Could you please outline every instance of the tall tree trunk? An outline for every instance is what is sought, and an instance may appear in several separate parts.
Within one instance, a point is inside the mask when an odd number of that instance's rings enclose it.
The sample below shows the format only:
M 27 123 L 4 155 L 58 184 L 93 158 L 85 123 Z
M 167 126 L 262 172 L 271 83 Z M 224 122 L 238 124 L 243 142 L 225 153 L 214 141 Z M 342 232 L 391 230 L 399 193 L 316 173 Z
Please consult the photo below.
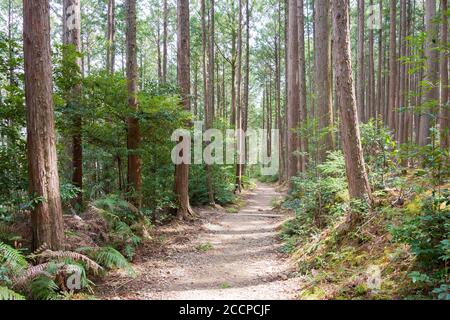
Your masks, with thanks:
M 189 2 L 184 0 L 177 0 L 177 71 L 178 85 L 181 91 L 182 105 L 186 111 L 190 111 L 190 27 Z M 190 219 L 194 214 L 189 202 L 189 165 L 184 163 L 183 163 L 175 167 L 175 180 L 174 191 L 176 198 L 178 209 L 177 215 L 179 219 Z
M 232 127 L 236 127 L 237 116 L 236 101 L 236 33 L 234 24 L 234 20 L 233 22 L 232 31 L 232 42 L 231 47 L 232 45 L 231 54 L 231 119 L 230 123 Z
M 13 29 L 12 22 L 13 18 L 12 5 L 12 0 L 9 0 L 8 3 L 8 44 L 9 62 L 8 60 L 9 66 L 9 73 L 8 78 L 10 86 L 14 85 L 14 66 L 13 62 L 14 52 L 12 44 L 13 44 L 12 33 L 12 27 Z
M 347 177 L 350 197 L 353 198 L 365 199 L 371 202 L 371 192 L 367 176 L 362 150 L 354 90 L 353 86 L 350 41 L 349 35 L 350 31 L 349 20 L 349 5 L 348 0 L 335 0 L 332 2 L 333 24 L 333 53 L 337 90 L 337 101 L 339 106 L 341 119 L 341 134 L 346 166 Z
M 201 22 L 202 44 L 202 65 L 203 87 L 203 102 L 205 119 L 206 121 L 206 116 L 208 108 L 209 99 L 208 98 L 208 80 L 207 57 L 207 41 L 206 18 L 206 7 L 205 0 L 201 0 Z
M 406 107 L 407 101 L 407 93 L 408 95 L 406 65 L 404 62 L 401 62 L 400 67 L 400 78 L 399 101 L 399 106 L 402 110 L 397 114 L 399 114 L 398 139 L 400 144 L 403 144 L 407 142 L 408 131 L 407 128 L 407 111 Z M 400 0 L 400 40 L 401 38 L 400 47 L 400 56 L 404 58 L 407 54 L 407 45 L 406 41 L 407 31 L 407 0 Z
M 205 110 L 205 117 L 206 129 L 212 129 L 214 117 L 215 99 L 214 74 L 215 73 L 214 66 L 215 65 L 214 60 L 215 56 L 214 43 L 214 32 L 215 34 L 214 25 L 214 7 L 215 5 L 214 0 L 210 0 L 209 7 L 209 32 L 208 55 L 208 73 L 207 82 L 208 90 L 207 88 L 208 100 Z M 211 165 L 206 165 L 206 176 L 208 193 L 208 197 L 210 205 L 215 205 L 213 182 L 213 169 Z
M 369 65 L 368 88 L 368 104 L 367 108 L 368 110 L 367 119 L 371 118 L 375 119 L 376 115 L 375 98 L 375 72 L 374 49 L 374 28 L 370 28 L 369 33 Z M 370 5 L 371 11 L 374 7 L 374 3 L 373 0 L 370 0 Z M 374 14 L 373 10 L 372 15 Z
M 64 45 L 72 45 L 77 52 L 81 52 L 81 13 L 80 0 L 63 0 L 63 33 Z M 82 190 L 83 188 L 83 159 L 82 136 L 82 120 L 81 115 L 76 112 L 72 119 L 72 166 L 73 170 L 72 181 L 73 185 Z M 78 84 L 70 89 L 68 104 L 74 107 L 79 103 L 81 94 L 81 84 Z M 74 203 L 80 207 L 83 205 L 83 201 L 82 192 L 78 192 Z M 81 74 L 81 59 L 76 57 L 76 63 Z
M 167 69 L 168 51 L 167 46 L 168 48 L 168 16 L 169 14 L 168 9 L 168 5 L 167 0 L 164 0 L 163 3 L 163 56 L 162 77 L 163 83 L 167 83 Z
M 115 0 L 108 0 L 108 7 L 107 30 L 107 69 L 111 74 L 114 73 L 115 59 Z M 158 48 L 159 51 L 159 45 Z
M 359 119 L 360 121 L 365 122 L 366 120 L 365 91 L 365 87 L 364 56 L 364 37 L 365 15 L 365 0 L 358 0 L 358 47 L 357 54 L 358 52 L 357 61 L 357 107 Z
M 24 12 L 24 46 L 25 90 L 27 122 L 27 146 L 29 181 L 29 195 L 34 199 L 40 198 L 42 200 L 36 202 L 32 214 L 32 227 L 33 231 L 32 240 L 34 250 L 45 244 L 54 251 L 62 248 L 64 238 L 62 210 L 60 197 L 59 180 L 57 165 L 56 140 L 54 122 L 52 88 L 52 75 L 50 37 L 50 8 L 48 0 L 37 1 L 33 0 L 23 0 Z
M 276 115 L 277 128 L 279 132 L 279 182 L 282 183 L 285 181 L 284 176 L 285 168 L 284 163 L 283 140 L 283 135 L 282 114 L 281 107 L 282 109 L 281 96 L 281 54 L 282 56 L 281 39 L 282 24 L 281 15 L 281 0 L 278 4 L 277 13 L 278 18 L 277 25 L 277 31 L 275 45 L 275 64 L 276 68 L 275 73 L 276 97 Z
M 299 172 L 297 154 L 299 150 L 299 141 L 298 134 L 295 130 L 297 129 L 299 122 L 299 107 L 300 99 L 299 76 L 298 31 L 297 8 L 297 0 L 288 0 L 288 39 L 287 43 L 288 59 L 288 77 L 287 88 L 288 86 L 287 125 L 288 134 L 287 144 L 288 160 L 287 158 L 288 168 L 288 178 L 291 188 L 292 186 L 292 178 Z
M 395 119 L 396 111 L 397 81 L 397 69 L 396 36 L 396 17 L 397 5 L 396 0 L 390 0 L 390 34 L 389 57 L 389 83 L 388 108 L 385 116 L 388 117 L 388 125 L 391 130 L 395 133 L 397 128 Z
M 229 118 L 228 117 L 226 91 L 226 74 L 225 63 L 225 59 L 222 59 L 222 113 L 223 111 L 222 117 L 225 119 Z
M 306 84 L 306 72 L 305 49 L 305 33 L 304 0 L 297 0 L 297 8 L 298 30 L 299 61 L 299 87 L 300 91 L 299 100 L 299 113 L 300 111 L 299 120 L 300 124 L 302 128 L 306 125 L 307 117 L 307 107 Z M 298 167 L 301 172 L 303 172 L 306 170 L 307 160 L 306 154 L 307 150 L 308 140 L 303 132 L 299 140 L 299 144 L 301 155 L 298 159 Z
M 441 88 L 441 108 L 440 121 L 441 143 L 441 148 L 448 151 L 450 146 L 450 112 L 449 89 L 448 57 L 448 52 L 443 51 L 442 49 L 440 59 L 440 66 Z M 448 48 L 448 17 L 445 12 L 448 12 L 448 0 L 441 0 L 441 15 L 442 19 L 441 28 L 441 48 Z
M 209 33 L 208 56 L 208 89 L 209 101 L 208 106 L 210 117 L 210 121 L 211 127 L 213 122 L 215 111 L 215 95 L 216 97 L 215 90 L 215 57 L 215 23 L 214 19 L 215 13 L 215 0 L 210 0 L 209 7 Z
M 235 192 L 241 192 L 242 188 L 242 166 L 244 159 L 245 161 L 243 146 L 243 140 L 244 138 L 241 133 L 243 119 L 242 104 L 241 96 L 242 74 L 242 30 L 243 12 L 242 0 L 239 0 L 239 11 L 238 24 L 237 47 L 236 82 L 236 126 L 237 154 L 236 169 L 236 173 Z
M 127 53 L 127 65 L 126 69 L 128 88 L 128 104 L 131 112 L 138 112 L 138 102 L 137 98 L 138 90 L 137 57 L 136 28 L 136 0 L 126 0 L 126 31 Z M 142 165 L 140 156 L 138 152 L 141 140 L 139 121 L 136 116 L 132 115 L 128 117 L 128 137 L 127 141 L 128 155 L 128 184 L 127 188 L 128 192 L 133 193 L 129 200 L 139 209 L 142 204 L 142 197 L 141 193 L 142 183 L 141 171 Z
M 249 4 L 250 0 L 246 0 L 246 40 L 245 51 L 245 73 L 243 93 L 243 121 L 242 127 L 244 132 L 247 132 L 248 126 L 249 102 L 249 94 L 250 72 L 250 25 L 251 21 L 250 20 L 251 14 Z M 244 140 L 244 144 L 246 160 L 248 156 L 248 142 Z M 241 171 L 243 175 L 245 170 L 245 165 L 242 165 Z
M 162 63 L 161 44 L 161 34 L 160 25 L 160 21 L 158 18 L 157 27 L 157 67 L 158 79 L 158 83 L 161 85 L 163 82 L 162 69 Z
M 383 74 L 383 59 L 384 55 L 383 48 L 383 16 L 382 12 L 383 6 L 383 0 L 379 0 L 379 16 L 380 28 L 378 31 L 378 60 L 377 83 L 377 101 L 376 106 L 377 110 L 376 112 L 377 126 L 379 121 L 383 116 L 383 108 L 384 104 L 383 99 L 384 95 Z
M 194 63 L 194 68 L 193 72 L 194 76 L 193 88 L 193 92 L 192 96 L 193 100 L 193 113 L 195 118 L 198 119 L 197 117 L 199 116 L 198 103 L 198 89 L 199 83 L 198 85 L 199 79 L 198 71 L 199 72 L 198 60 L 195 60 Z
M 429 0 L 425 2 L 425 31 L 426 35 L 425 50 L 426 65 L 425 76 L 425 80 L 429 83 L 431 87 L 427 89 L 424 97 L 424 101 L 431 105 L 421 116 L 420 124 L 419 145 L 424 146 L 431 143 L 430 136 L 430 129 L 432 125 L 432 118 L 431 114 L 436 114 L 436 105 L 439 101 L 439 87 L 437 82 L 438 78 L 438 72 L 439 68 L 437 47 L 438 45 L 438 25 L 434 20 L 436 17 L 436 0 Z
M 282 128 L 283 126 L 282 135 L 282 152 L 284 171 L 284 180 L 290 183 L 289 179 L 288 168 L 288 163 L 289 159 L 288 148 L 289 139 L 288 134 L 288 115 L 289 111 L 288 107 L 289 103 L 289 92 L 288 88 L 289 66 L 288 50 L 289 34 L 289 0 L 284 0 L 284 64 L 284 69 L 285 67 L 284 78 L 285 83 L 284 90 L 284 103 L 283 105 L 284 115 L 282 118 Z
M 315 72 L 317 105 L 318 109 L 318 127 L 320 134 L 323 138 L 319 141 L 319 161 L 324 161 L 326 157 L 326 153 L 334 148 L 333 132 L 332 128 L 333 124 L 332 95 L 331 51 L 330 22 L 330 2 L 327 0 L 316 0 L 315 11 L 315 22 L 316 26 L 315 37 L 315 45 L 316 63 Z

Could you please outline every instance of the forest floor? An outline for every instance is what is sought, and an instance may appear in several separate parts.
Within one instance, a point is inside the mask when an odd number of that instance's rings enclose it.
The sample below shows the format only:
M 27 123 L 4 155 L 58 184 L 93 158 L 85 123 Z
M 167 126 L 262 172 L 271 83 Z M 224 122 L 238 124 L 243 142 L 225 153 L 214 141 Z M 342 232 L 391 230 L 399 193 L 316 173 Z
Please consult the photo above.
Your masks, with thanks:
M 301 280 L 295 276 L 295 268 L 290 262 L 288 256 L 282 254 L 279 249 L 281 244 L 277 236 L 280 225 L 290 217 L 273 209 L 272 204 L 284 196 L 271 185 L 259 184 L 254 190 L 248 191 L 243 195 L 244 205 L 234 214 L 222 208 L 195 208 L 201 218 L 189 223 L 175 222 L 156 228 L 153 241 L 143 246 L 138 254 L 138 258 L 133 266 L 137 275 L 131 278 L 125 274 L 115 273 L 105 279 L 95 291 L 99 299 L 197 299 L 202 300 L 225 299 L 229 300 L 246 299 L 297 299 Z

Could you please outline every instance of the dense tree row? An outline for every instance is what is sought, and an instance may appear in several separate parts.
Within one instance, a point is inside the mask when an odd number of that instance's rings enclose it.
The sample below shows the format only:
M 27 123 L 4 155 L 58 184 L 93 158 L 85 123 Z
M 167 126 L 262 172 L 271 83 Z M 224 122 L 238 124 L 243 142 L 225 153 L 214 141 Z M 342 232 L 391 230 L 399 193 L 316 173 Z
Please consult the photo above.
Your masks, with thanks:
M 12 112 L 2 113 L 1 144 L 5 156 L 24 150 L 24 127 L 27 131 L 28 165 L 18 168 L 29 173 L 29 181 L 13 190 L 25 190 L 27 185 L 33 202 L 34 247 L 46 243 L 57 249 L 62 245 L 62 206 L 60 200 L 60 179 L 71 184 L 77 190 L 70 207 L 80 210 L 94 197 L 118 192 L 139 209 L 165 207 L 151 197 L 158 180 L 170 181 L 174 189 L 166 192 L 181 219 L 195 216 L 190 203 L 190 179 L 204 179 L 206 203 L 214 204 L 221 196 L 224 183 L 228 193 L 240 191 L 253 169 L 244 162 L 248 143 L 242 136 L 236 139 L 237 152 L 235 168 L 227 167 L 225 177 L 217 166 L 208 165 L 190 168 L 186 163 L 172 167 L 169 161 L 157 153 L 171 148 L 166 139 L 172 126 L 155 128 L 155 124 L 172 112 L 178 116 L 174 123 L 190 128 L 193 120 L 204 120 L 204 129 L 212 128 L 246 130 L 250 128 L 279 129 L 280 161 L 279 182 L 291 182 L 295 176 L 324 161 L 329 151 L 343 148 L 350 196 L 373 202 L 362 149 L 359 124 L 373 121 L 377 128 L 388 127 L 394 136 L 399 152 L 398 162 L 405 166 L 419 166 L 418 160 L 408 156 L 414 145 L 424 147 L 438 143 L 448 157 L 450 119 L 448 103 L 448 4 L 446 0 L 406 1 L 337 1 L 307 0 L 265 1 L 245 0 L 155 1 L 117 0 L 9 1 L 2 3 L 0 10 L 7 27 L 1 30 L 2 52 L 1 103 Z M 17 98 L 24 89 L 26 105 L 26 125 L 23 116 L 23 104 Z M 23 7 L 23 48 L 18 20 Z M 178 93 L 180 98 L 177 104 L 172 101 Z M 56 133 L 55 128 L 54 103 L 56 107 Z M 161 108 L 155 115 L 155 104 Z M 270 138 L 267 149 L 271 152 Z

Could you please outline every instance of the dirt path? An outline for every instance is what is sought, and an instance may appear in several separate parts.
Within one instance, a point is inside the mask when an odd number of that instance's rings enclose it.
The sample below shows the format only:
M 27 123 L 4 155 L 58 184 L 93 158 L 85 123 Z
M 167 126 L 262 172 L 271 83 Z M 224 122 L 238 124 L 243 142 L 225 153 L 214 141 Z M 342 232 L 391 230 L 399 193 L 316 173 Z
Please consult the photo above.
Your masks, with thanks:
M 177 234 L 189 234 L 176 240 L 168 246 L 168 250 L 161 253 L 152 255 L 136 265 L 138 276 L 134 279 L 113 281 L 102 288 L 104 299 L 204 299 L 295 299 L 300 279 L 293 277 L 292 268 L 285 257 L 279 253 L 279 243 L 276 238 L 278 226 L 285 220 L 286 216 L 273 212 L 271 207 L 272 199 L 282 196 L 271 186 L 260 185 L 246 196 L 248 204 L 237 213 L 201 211 L 202 220 L 199 227 L 193 226 L 191 230 L 169 230 Z M 164 236 L 168 237 L 169 229 Z

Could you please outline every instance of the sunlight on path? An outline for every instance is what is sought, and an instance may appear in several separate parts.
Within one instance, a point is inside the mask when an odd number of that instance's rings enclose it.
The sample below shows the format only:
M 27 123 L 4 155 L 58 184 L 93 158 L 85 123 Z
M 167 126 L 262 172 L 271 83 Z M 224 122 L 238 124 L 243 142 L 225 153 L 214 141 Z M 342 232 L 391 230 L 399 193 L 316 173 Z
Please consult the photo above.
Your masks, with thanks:
M 149 261 L 138 267 L 139 279 L 126 294 L 128 296 L 110 297 L 124 299 L 220 299 L 294 299 L 296 295 L 296 290 L 299 286 L 297 278 L 291 277 L 292 269 L 287 261 L 279 252 L 279 243 L 276 238 L 277 234 L 277 229 L 286 217 L 272 211 L 271 204 L 273 199 L 281 196 L 273 187 L 266 185 L 260 185 L 249 195 L 246 207 L 234 214 L 220 214 L 211 221 L 204 224 L 204 232 L 200 233 L 196 239 L 180 248 L 173 254 L 163 259 Z

